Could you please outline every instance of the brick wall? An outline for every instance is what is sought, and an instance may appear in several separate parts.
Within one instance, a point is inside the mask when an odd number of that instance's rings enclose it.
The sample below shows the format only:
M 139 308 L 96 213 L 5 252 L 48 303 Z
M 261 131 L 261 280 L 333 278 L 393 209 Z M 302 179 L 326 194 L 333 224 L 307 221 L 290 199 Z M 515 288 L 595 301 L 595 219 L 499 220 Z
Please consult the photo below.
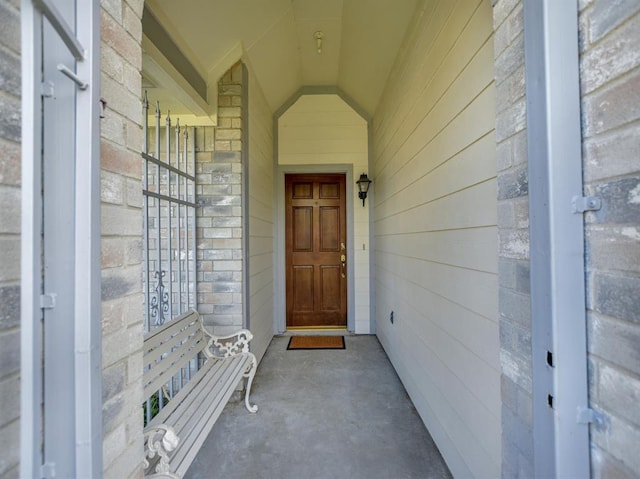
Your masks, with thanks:
M 500 0 L 494 5 L 496 104 L 496 153 L 498 176 L 499 280 L 500 336 L 502 373 L 501 382 L 503 435 L 502 440 L 503 456 L 502 477 L 533 477 L 531 326 L 529 276 L 529 234 L 526 121 L 524 66 L 523 8 L 520 0 Z
M 244 80 L 242 64 L 237 62 L 219 81 L 218 114 L 218 126 L 196 129 L 196 145 L 197 203 L 198 308 L 206 324 L 213 327 L 214 333 L 225 334 L 236 330 L 243 325 L 243 251 L 242 186 L 242 93 Z
M 583 154 L 585 194 L 599 196 L 603 202 L 603 209 L 585 216 L 588 318 L 589 380 L 591 406 L 604 415 L 605 427 L 591 427 L 592 477 L 639 477 L 640 469 L 637 446 L 640 442 L 640 415 L 637 405 L 640 398 L 640 304 L 636 298 L 640 286 L 640 198 L 640 169 L 637 156 L 640 149 L 640 53 L 637 48 L 640 37 L 640 4 L 634 1 L 580 0 L 580 35 Z M 503 477 L 530 477 L 533 473 L 529 268 L 524 71 L 522 0 L 499 0 L 494 3 L 497 108 L 498 216 L 500 235 L 500 289 L 503 422 Z
M 640 73 L 640 3 L 636 1 L 582 0 L 580 4 L 580 30 L 583 150 L 585 194 L 600 196 L 604 206 L 599 212 L 586 214 L 589 375 L 591 406 L 606 416 L 606 427 L 591 429 L 592 445 L 592 472 L 594 478 L 625 477 L 640 477 L 640 457 L 637 452 L 640 438 L 640 253 Z
M 102 203 L 102 249 L 103 379 L 104 477 L 116 479 L 142 476 L 142 389 L 141 385 L 142 365 L 142 294 L 141 277 L 142 199 L 140 150 L 142 143 L 141 116 L 141 20 L 143 0 L 103 0 L 101 22 L 102 74 L 102 96 L 107 100 L 107 108 L 101 121 Z
M 0 0 L 0 406 L 0 479 L 18 478 L 19 446 L 19 423 L 20 307 L 19 270 L 20 266 L 20 186 L 21 177 L 20 144 L 20 37 L 19 0 Z

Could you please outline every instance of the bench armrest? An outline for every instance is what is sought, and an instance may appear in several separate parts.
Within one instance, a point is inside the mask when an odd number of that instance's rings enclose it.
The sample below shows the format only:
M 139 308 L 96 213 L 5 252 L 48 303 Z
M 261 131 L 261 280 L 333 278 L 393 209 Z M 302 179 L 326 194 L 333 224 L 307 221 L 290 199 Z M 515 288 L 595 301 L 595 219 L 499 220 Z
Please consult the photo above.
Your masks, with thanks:
M 210 334 L 205 330 L 205 334 L 210 338 L 207 347 L 204 351 L 207 357 L 228 357 L 249 352 L 249 342 L 254 338 L 250 330 L 242 329 L 233 334 L 225 336 L 218 336 Z
M 146 477 L 163 478 L 173 478 L 180 479 L 170 471 L 168 454 L 176 448 L 179 442 L 179 439 L 172 427 L 161 424 L 144 432 L 145 448 L 145 457 L 143 461 L 144 470 L 148 469 L 150 465 L 150 461 L 158 457 L 154 470 L 155 474 Z

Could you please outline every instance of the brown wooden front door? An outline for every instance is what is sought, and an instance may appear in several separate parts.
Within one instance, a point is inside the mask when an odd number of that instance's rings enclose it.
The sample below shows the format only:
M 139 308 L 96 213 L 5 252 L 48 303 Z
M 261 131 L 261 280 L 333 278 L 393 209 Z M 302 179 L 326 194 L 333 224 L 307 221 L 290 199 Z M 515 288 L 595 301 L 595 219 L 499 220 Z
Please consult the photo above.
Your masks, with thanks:
M 346 242 L 345 174 L 290 174 L 285 176 L 286 226 L 286 321 L 287 327 L 346 327 L 347 323 Z

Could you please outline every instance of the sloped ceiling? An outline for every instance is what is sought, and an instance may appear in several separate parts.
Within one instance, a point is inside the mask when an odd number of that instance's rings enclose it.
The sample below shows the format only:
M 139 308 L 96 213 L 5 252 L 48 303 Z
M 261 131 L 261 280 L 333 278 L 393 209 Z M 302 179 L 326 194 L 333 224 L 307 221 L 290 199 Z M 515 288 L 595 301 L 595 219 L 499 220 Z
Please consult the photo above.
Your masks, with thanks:
M 330 86 L 340 88 L 372 116 L 374 112 L 408 26 L 420 0 L 147 0 L 146 5 L 168 33 L 173 41 L 205 80 L 214 86 L 222 72 L 242 55 L 253 70 L 272 110 L 276 110 L 302 86 Z M 323 32 L 322 53 L 318 54 L 314 34 L 319 31 Z

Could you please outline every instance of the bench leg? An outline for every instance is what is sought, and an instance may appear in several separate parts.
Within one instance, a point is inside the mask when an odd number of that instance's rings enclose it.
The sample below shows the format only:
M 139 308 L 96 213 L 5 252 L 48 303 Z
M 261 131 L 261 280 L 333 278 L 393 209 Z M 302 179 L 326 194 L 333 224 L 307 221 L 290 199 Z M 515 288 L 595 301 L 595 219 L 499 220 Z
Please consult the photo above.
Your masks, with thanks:
M 250 366 L 244 374 L 244 377 L 248 379 L 246 387 L 245 398 L 245 405 L 247 409 L 250 413 L 256 413 L 258 409 L 258 405 L 251 405 L 249 400 L 252 383 L 256 372 L 257 366 L 257 360 L 255 356 L 251 353 L 246 353 L 251 356 L 252 361 Z
M 162 424 L 149 430 L 144 433 L 145 442 L 146 446 L 145 457 L 143 461 L 143 469 L 148 469 L 150 465 L 149 459 L 159 458 L 152 474 L 146 477 L 156 479 L 180 479 L 180 477 L 170 472 L 169 459 L 168 454 L 176 448 L 180 439 L 175 433 L 172 427 Z

